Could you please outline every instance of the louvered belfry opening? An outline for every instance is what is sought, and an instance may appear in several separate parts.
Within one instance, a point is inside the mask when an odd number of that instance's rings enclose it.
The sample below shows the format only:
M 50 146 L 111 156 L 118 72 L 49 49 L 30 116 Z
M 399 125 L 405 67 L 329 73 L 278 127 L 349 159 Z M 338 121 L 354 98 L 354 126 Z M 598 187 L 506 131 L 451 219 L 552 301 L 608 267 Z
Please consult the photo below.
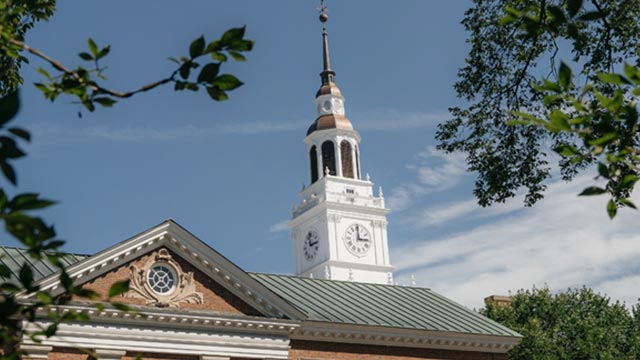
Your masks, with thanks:
M 342 140 L 340 147 L 341 152 L 342 170 L 342 176 L 350 178 L 354 178 L 354 171 L 353 162 L 352 147 L 350 143 L 346 140 Z
M 311 183 L 317 182 L 318 178 L 318 171 L 317 156 L 317 152 L 316 147 L 315 145 L 311 147 L 309 154 L 310 159 L 311 175 Z
M 329 174 L 335 176 L 336 174 L 335 148 L 333 141 L 325 141 L 322 145 L 321 149 L 322 153 L 323 173 L 327 167 L 329 170 Z

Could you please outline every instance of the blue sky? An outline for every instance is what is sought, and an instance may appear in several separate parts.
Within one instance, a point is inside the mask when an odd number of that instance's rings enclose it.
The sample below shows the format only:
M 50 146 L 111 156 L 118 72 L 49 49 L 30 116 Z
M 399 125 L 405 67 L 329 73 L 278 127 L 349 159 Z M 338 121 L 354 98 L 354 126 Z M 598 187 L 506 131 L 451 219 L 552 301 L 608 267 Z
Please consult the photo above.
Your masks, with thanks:
M 61 203 L 44 214 L 67 242 L 66 251 L 94 253 L 171 217 L 246 270 L 290 274 L 292 267 L 289 233 L 283 225 L 303 183 L 308 184 L 303 137 L 315 116 L 314 95 L 320 83 L 321 57 L 321 33 L 316 0 L 144 2 L 60 2 L 55 17 L 31 30 L 26 42 L 72 67 L 79 62 L 76 53 L 85 50 L 88 36 L 101 45 L 111 44 L 111 54 L 106 58 L 108 86 L 126 91 L 167 75 L 174 69 L 166 57 L 186 55 L 189 42 L 202 34 L 209 40 L 231 27 L 247 24 L 247 37 L 257 41 L 246 62 L 226 67 L 246 83 L 227 102 L 215 103 L 203 93 L 175 93 L 169 86 L 79 117 L 79 107 L 63 97 L 51 105 L 30 84 L 40 79 L 34 69 L 47 65 L 35 59 L 24 68 L 23 107 L 17 122 L 34 133 L 33 144 L 26 147 L 30 157 L 18 163 L 19 191 L 37 191 Z M 471 194 L 474 175 L 466 172 L 462 155 L 442 155 L 433 149 L 436 124 L 447 117 L 447 108 L 460 103 L 451 87 L 467 53 L 466 35 L 460 24 L 468 1 L 329 1 L 329 28 L 332 66 L 337 73 L 336 80 L 346 98 L 347 115 L 361 135 L 361 166 L 384 191 L 392 211 L 389 218 L 390 247 L 398 281 L 406 285 L 413 274 L 418 285 L 429 287 L 469 306 L 478 307 L 486 295 L 546 284 L 555 289 L 586 285 L 628 302 L 635 302 L 640 281 L 637 259 L 640 252 L 638 213 L 626 210 L 612 223 L 604 213 L 604 199 L 578 199 L 575 195 L 592 180 L 589 173 L 568 186 L 553 178 L 548 198 L 532 209 L 522 208 L 521 198 L 489 209 L 478 209 Z

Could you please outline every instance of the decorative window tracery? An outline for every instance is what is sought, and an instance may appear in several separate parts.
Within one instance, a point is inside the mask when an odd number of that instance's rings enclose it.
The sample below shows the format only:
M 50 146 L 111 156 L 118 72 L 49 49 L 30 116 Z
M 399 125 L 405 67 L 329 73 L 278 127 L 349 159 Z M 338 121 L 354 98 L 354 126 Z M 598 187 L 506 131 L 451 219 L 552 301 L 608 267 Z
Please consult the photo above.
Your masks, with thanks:
M 202 293 L 196 291 L 196 284 L 194 280 L 192 272 L 184 272 L 178 262 L 174 260 L 168 250 L 163 248 L 157 251 L 144 265 L 140 267 L 135 264 L 131 265 L 130 270 L 130 290 L 122 296 L 128 297 L 145 299 L 147 305 L 151 305 L 159 307 L 177 307 L 182 303 L 202 304 L 204 299 Z

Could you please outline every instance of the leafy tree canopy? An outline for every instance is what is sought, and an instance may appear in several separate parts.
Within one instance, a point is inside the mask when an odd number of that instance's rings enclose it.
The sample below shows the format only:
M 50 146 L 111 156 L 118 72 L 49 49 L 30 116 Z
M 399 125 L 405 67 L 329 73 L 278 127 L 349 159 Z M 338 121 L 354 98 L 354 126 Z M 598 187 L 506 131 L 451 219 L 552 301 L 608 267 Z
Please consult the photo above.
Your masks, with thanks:
M 512 298 L 512 305 L 502 305 L 497 302 L 487 301 L 486 306 L 481 312 L 490 318 L 520 333 L 524 336 L 520 344 L 508 353 L 509 360 L 578 360 L 609 359 L 614 360 L 637 359 L 640 354 L 640 323 L 638 317 L 640 313 L 638 304 L 630 311 L 620 302 L 613 303 L 608 297 L 595 293 L 590 289 L 584 287 L 553 295 L 548 288 L 518 291 Z
M 436 137 L 440 141 L 439 148 L 449 152 L 466 152 L 468 168 L 478 173 L 474 192 L 481 206 L 485 206 L 514 197 L 520 189 L 525 189 L 524 204 L 531 205 L 541 199 L 552 170 L 550 159 L 559 159 L 558 166 L 563 179 L 569 180 L 592 165 L 597 164 L 600 176 L 607 184 L 603 188 L 595 186 L 584 190 L 583 195 L 608 194 L 611 198 L 607 210 L 612 218 L 620 206 L 636 207 L 628 199 L 638 178 L 640 167 L 640 139 L 638 133 L 637 98 L 640 94 L 640 21 L 640 0 L 475 0 L 473 7 L 468 10 L 462 23 L 469 34 L 470 50 L 464 67 L 459 70 L 459 79 L 455 86 L 458 97 L 466 101 L 468 105 L 450 108 L 452 118 L 440 125 Z

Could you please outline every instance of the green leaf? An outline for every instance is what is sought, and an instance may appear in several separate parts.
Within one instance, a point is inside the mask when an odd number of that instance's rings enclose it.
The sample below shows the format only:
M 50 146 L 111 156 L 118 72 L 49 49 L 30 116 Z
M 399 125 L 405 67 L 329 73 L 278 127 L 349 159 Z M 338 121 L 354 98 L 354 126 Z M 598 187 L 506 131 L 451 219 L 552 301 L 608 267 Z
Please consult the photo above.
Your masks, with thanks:
M 215 86 L 211 87 L 206 87 L 208 93 L 211 98 L 216 101 L 223 101 L 228 99 L 228 94 L 227 96 L 226 92 Z
M 29 289 L 32 287 L 33 279 L 33 270 L 29 264 L 25 262 L 21 267 L 19 271 L 19 278 L 20 282 L 24 287 L 25 289 Z
M 55 202 L 53 201 L 38 198 L 39 194 L 35 193 L 23 193 L 17 195 L 12 199 L 10 203 L 14 211 L 25 211 L 45 208 L 55 204 Z
M 583 0 L 568 0 L 567 3 L 567 9 L 570 16 L 573 17 L 577 14 L 580 9 L 581 9 Z
M 221 38 L 220 41 L 223 45 L 223 46 L 227 46 L 234 42 L 235 41 L 241 40 L 244 36 L 246 26 L 244 26 L 240 28 L 233 28 L 226 31 Z
M 111 298 L 116 296 L 121 295 L 129 291 L 129 280 L 123 280 L 125 281 L 121 281 L 113 283 L 110 288 L 108 293 L 108 297 Z
M 180 64 L 180 61 L 172 57 L 171 57 L 166 58 L 170 61 L 171 61 L 177 64 Z
M 114 302 L 110 304 L 116 309 L 122 311 L 128 312 L 132 311 L 132 308 L 129 306 L 125 304 L 117 302 Z
M 207 82 L 207 83 L 211 82 L 215 79 L 218 74 L 220 66 L 220 64 L 218 63 L 209 63 L 202 68 L 199 75 L 197 79 L 198 82 Z
M 608 203 L 607 206 L 607 212 L 610 218 L 612 219 L 616 216 L 617 212 L 617 206 L 612 198 Z
M 623 205 L 637 210 L 637 206 L 630 200 L 627 198 L 620 198 L 619 200 L 622 205 L 623 203 Z
M 51 304 L 53 300 L 53 298 L 49 293 L 42 291 L 41 291 L 36 294 L 37 299 L 41 302 L 45 304 Z
M 604 17 L 604 14 L 603 14 L 598 11 L 591 11 L 583 14 L 579 17 L 578 16 L 578 20 L 583 21 L 591 21 L 598 20 Z
M 549 115 L 551 127 L 548 129 L 551 131 L 558 131 L 563 130 L 567 131 L 571 130 L 568 120 L 568 116 L 563 112 L 555 108 Z
M 555 150 L 558 154 L 564 157 L 577 156 L 575 155 L 581 156 L 580 152 L 573 146 L 571 145 L 565 144 L 557 147 Z
M 631 201 L 627 198 L 622 198 L 618 200 L 626 206 L 635 209 L 637 209 L 636 205 Z
M 229 50 L 231 51 L 228 51 L 229 55 L 236 61 L 240 61 L 241 62 L 246 61 L 246 57 L 238 52 Z
M 216 52 L 222 50 L 222 46 L 220 40 L 214 40 L 208 44 L 205 50 L 205 54 L 206 53 Z
M 0 168 L 5 177 L 13 184 L 16 185 L 17 181 L 15 172 L 12 166 L 5 161 L 0 161 Z
M 82 52 L 77 55 L 82 59 L 86 61 L 92 61 L 94 60 L 93 56 L 88 53 L 84 52 Z
M 186 62 L 180 67 L 179 72 L 179 73 L 182 78 L 186 80 L 189 77 L 191 68 L 191 62 Z
M 616 133 L 608 133 L 596 139 L 590 140 L 588 143 L 593 146 L 599 146 L 607 144 L 619 138 L 620 136 Z
M 243 83 L 233 75 L 229 74 L 224 74 L 215 78 L 210 84 L 217 86 L 221 90 L 226 91 L 235 89 L 242 85 Z
M 606 190 L 602 188 L 594 186 L 592 186 L 584 189 L 579 195 L 580 196 L 587 196 L 600 195 L 606 192 Z
M 3 264 L 0 264 L 0 277 L 6 279 L 10 278 L 11 276 L 11 272 L 7 265 Z
M 4 125 L 16 115 L 20 107 L 20 103 L 18 94 L 18 90 L 11 92 L 1 98 L 0 99 L 0 126 Z
M 8 129 L 8 131 L 14 135 L 19 137 L 27 141 L 30 141 L 31 137 L 30 133 L 26 130 L 22 128 L 17 127 L 13 127 Z
M 558 83 L 550 81 L 546 79 L 543 80 L 543 84 L 540 88 L 544 90 L 552 91 L 557 93 L 561 93 L 562 92 L 562 88 L 558 85 Z
M 99 53 L 98 48 L 98 47 L 94 41 L 92 40 L 94 39 L 89 38 L 87 42 L 88 42 L 88 46 L 90 51 L 94 58 L 97 58 Z
M 600 162 L 598 164 L 598 169 L 599 175 L 607 179 L 609 179 L 610 175 L 609 174 L 609 170 L 607 166 L 604 163 Z
M 39 73 L 44 76 L 48 79 L 51 79 L 51 77 L 49 73 L 45 70 L 42 68 L 40 67 L 37 69 L 38 73 Z
M 610 73 L 598 73 L 597 76 L 602 82 L 619 85 L 630 84 L 631 84 L 631 82 L 620 74 Z
M 212 52 L 211 54 L 211 58 L 215 61 L 222 62 L 226 62 L 227 60 L 227 56 L 222 53 L 218 52 Z
M 639 180 L 638 176 L 631 174 L 624 176 L 621 181 L 620 184 L 623 188 L 626 188 L 633 187 L 638 180 Z
M 106 56 L 110 51 L 110 45 L 107 45 L 107 46 L 102 49 L 101 49 L 96 58 L 96 60 L 98 60 Z
M 205 40 L 203 35 L 195 40 L 190 44 L 189 52 L 192 59 L 197 57 L 203 54 L 205 44 Z
M 93 101 L 103 106 L 104 107 L 110 107 L 117 102 L 117 101 L 107 97 L 97 97 L 99 98 L 94 98 Z
M 558 81 L 561 87 L 566 90 L 569 90 L 571 86 L 572 71 L 569 66 L 568 66 L 563 62 L 561 62 L 558 75 Z

